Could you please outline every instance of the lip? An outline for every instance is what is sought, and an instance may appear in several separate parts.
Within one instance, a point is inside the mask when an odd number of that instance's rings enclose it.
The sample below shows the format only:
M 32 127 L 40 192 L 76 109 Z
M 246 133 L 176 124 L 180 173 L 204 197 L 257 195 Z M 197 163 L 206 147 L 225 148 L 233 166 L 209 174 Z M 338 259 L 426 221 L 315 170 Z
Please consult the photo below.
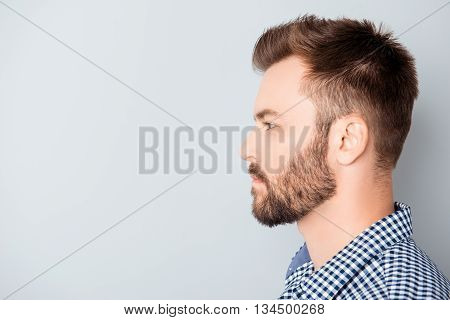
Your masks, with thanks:
M 252 175 L 251 176 L 252 182 L 255 183 L 262 183 L 264 182 L 260 179 Z

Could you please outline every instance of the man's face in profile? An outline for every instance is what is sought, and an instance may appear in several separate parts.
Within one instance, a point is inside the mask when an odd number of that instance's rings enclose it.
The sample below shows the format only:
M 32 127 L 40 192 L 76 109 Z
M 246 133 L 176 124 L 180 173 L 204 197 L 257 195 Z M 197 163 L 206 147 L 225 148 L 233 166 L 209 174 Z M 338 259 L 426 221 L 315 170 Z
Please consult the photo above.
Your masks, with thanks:
M 328 167 L 327 152 L 327 137 L 322 133 L 316 130 L 315 122 L 316 112 L 314 106 L 308 97 L 299 92 L 299 85 L 305 70 L 301 60 L 296 57 L 290 57 L 273 65 L 264 73 L 256 99 L 254 109 L 255 129 L 251 132 L 242 146 L 242 157 L 249 162 L 249 173 L 252 177 L 253 215 L 261 223 L 270 227 L 282 224 L 289 224 L 297 221 L 326 200 L 333 196 L 336 191 L 336 184 L 332 170 Z

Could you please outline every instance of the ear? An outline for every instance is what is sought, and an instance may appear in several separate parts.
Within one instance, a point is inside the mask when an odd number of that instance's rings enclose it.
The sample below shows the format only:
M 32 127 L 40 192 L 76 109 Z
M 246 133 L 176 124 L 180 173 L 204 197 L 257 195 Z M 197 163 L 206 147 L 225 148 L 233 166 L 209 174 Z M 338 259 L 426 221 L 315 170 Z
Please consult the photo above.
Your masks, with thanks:
M 352 114 L 336 120 L 336 121 L 331 132 L 332 136 L 330 138 L 335 159 L 337 163 L 344 166 L 348 166 L 354 162 L 363 154 L 367 147 L 369 139 L 369 135 L 368 127 L 365 120 L 359 114 Z

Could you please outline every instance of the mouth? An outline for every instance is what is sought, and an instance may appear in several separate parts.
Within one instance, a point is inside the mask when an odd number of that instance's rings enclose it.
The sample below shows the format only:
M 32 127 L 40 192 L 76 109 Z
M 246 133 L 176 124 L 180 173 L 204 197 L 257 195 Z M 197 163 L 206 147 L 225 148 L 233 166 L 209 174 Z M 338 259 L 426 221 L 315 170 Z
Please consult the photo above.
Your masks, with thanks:
M 250 175 L 253 183 L 263 183 L 263 180 L 254 175 Z

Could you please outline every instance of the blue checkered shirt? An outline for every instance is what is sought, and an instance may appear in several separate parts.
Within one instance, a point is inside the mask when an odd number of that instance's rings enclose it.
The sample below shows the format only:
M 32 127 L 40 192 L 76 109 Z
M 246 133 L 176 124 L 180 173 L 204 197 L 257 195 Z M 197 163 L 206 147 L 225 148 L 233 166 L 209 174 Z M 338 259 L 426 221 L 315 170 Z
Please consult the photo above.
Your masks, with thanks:
M 411 237 L 412 233 L 411 208 L 402 202 L 394 202 L 395 211 L 372 224 L 355 238 L 318 270 L 314 272 L 314 266 L 303 246 L 297 253 L 302 251 L 302 264 L 292 270 L 288 270 L 284 291 L 278 299 L 445 299 L 450 299 L 450 282 L 426 254 L 423 250 L 419 248 Z

